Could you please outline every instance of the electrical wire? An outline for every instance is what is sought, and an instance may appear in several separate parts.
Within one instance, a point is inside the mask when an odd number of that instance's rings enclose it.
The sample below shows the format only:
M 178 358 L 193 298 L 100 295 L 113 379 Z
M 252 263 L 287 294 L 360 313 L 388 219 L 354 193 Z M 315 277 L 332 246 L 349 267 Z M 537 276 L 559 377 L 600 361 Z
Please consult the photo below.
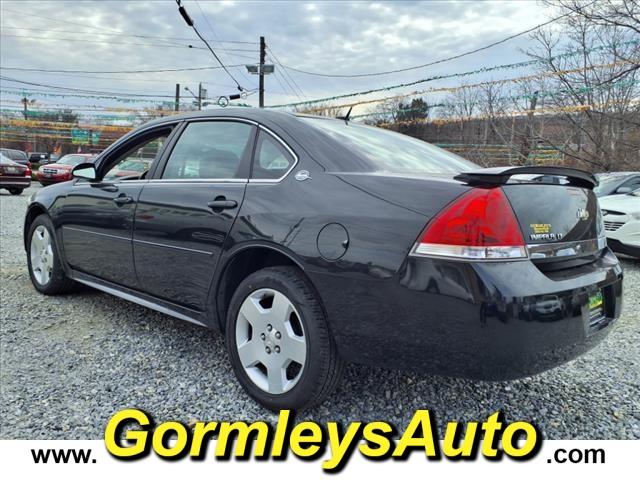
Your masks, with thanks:
M 222 66 L 187 67 L 183 68 L 161 69 L 137 70 L 113 70 L 103 71 L 81 70 L 42 69 L 40 68 L 12 67 L 0 66 L 0 70 L 12 70 L 32 72 L 57 73 L 69 73 L 73 74 L 77 73 L 96 74 L 133 74 L 156 73 L 181 72 L 186 71 L 200 71 L 207 70 L 222 69 Z M 243 66 L 245 64 L 239 64 L 237 65 L 228 65 L 231 67 Z
M 330 74 L 308 71 L 285 65 L 289 70 L 308 75 L 331 78 L 353 78 L 377 76 L 387 75 L 415 70 L 451 61 L 489 49 L 526 34 L 532 32 L 557 21 L 567 17 L 573 14 L 573 12 L 569 12 L 564 14 L 530 28 L 484 46 L 459 54 L 434 61 L 419 65 L 403 68 L 379 72 L 372 72 L 357 74 Z M 595 0 L 583 6 L 584 9 L 598 2 L 600 0 Z
M 220 59 L 216 53 L 211 46 L 198 30 L 193 21 L 189 21 L 190 25 L 193 29 L 196 34 L 200 39 L 207 47 L 211 53 L 221 66 L 227 74 L 234 82 L 237 86 L 238 90 L 242 92 L 244 89 L 233 75 Z M 184 14 L 188 17 L 184 8 L 181 4 L 181 0 L 176 0 L 177 5 L 181 9 L 180 12 L 184 12 Z
M 82 93 L 100 95 L 109 95 L 125 97 L 156 98 L 173 98 L 175 97 L 172 95 L 139 94 L 123 92 L 112 92 L 95 90 L 83 89 L 71 87 L 67 87 L 56 85 L 44 84 L 35 82 L 31 82 L 13 78 L 0 75 L 0 80 L 10 81 L 12 82 L 34 86 L 49 88 L 57 90 Z
M 216 40 L 218 39 L 217 35 L 214 30 L 198 0 L 194 0 L 200 12 L 213 36 Z M 252 83 L 250 79 L 245 75 L 241 67 L 236 67 L 236 69 L 245 80 L 250 84 Z M 229 50 L 227 49 L 221 44 L 220 47 L 229 60 Z
M 171 37 L 151 35 L 118 33 L 114 32 L 102 33 L 96 33 L 92 32 L 93 35 L 109 35 L 123 37 L 128 37 L 148 39 L 166 40 L 185 41 L 192 41 L 192 38 L 182 37 Z M 43 33 L 70 33 L 72 34 L 87 33 L 89 32 L 82 32 L 66 30 L 45 30 L 41 28 L 17 27 L 9 27 L 4 26 L 0 27 L 3 31 L 8 30 L 14 30 L 37 31 Z M 235 44 L 258 45 L 258 42 L 254 42 L 231 40 L 221 40 L 218 38 L 214 39 L 209 39 L 210 42 L 216 43 Z
M 169 44 L 157 43 L 143 43 L 121 42 L 113 42 L 105 40 L 89 40 L 77 38 L 44 37 L 24 35 L 4 34 L 3 32 L 2 37 L 25 38 L 32 40 L 44 40 L 59 41 L 76 42 L 102 44 L 118 45 L 139 46 L 160 47 L 177 48 L 185 48 L 202 50 L 206 50 L 205 48 L 196 46 L 189 44 L 185 44 L 173 43 Z M 255 52 L 255 50 L 238 48 L 229 48 L 228 51 L 235 52 Z
M 282 75 L 289 85 L 287 78 L 290 79 L 292 84 L 297 88 L 299 92 L 304 98 L 308 98 L 304 93 L 293 77 L 292 77 L 287 70 L 274 54 L 272 49 L 268 45 L 267 48 L 269 55 L 273 60 L 282 70 Z M 300 98 L 300 95 L 297 96 Z
M 54 41 L 77 42 L 99 44 L 117 45 L 138 46 L 158 47 L 169 48 L 185 48 L 206 50 L 202 47 L 198 47 L 187 44 L 178 44 L 144 43 L 122 42 L 113 42 L 105 40 L 91 40 L 54 37 L 43 37 L 23 35 L 5 34 L 3 32 L 0 36 L 4 37 L 23 38 L 34 40 L 47 40 Z

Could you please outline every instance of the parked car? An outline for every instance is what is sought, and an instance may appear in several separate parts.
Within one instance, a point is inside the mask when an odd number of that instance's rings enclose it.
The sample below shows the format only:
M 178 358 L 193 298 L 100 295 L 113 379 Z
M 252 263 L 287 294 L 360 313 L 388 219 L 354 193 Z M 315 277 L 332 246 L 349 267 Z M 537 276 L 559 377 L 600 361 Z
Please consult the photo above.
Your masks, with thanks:
M 50 158 L 50 154 L 42 152 L 33 152 L 31 153 L 30 153 L 28 158 L 29 162 L 33 163 L 37 163 L 41 165 L 49 163 Z
M 13 161 L 26 166 L 30 168 L 30 163 L 27 154 L 23 151 L 13 149 L 1 148 L 0 151 L 3 155 Z
M 611 195 L 624 194 L 628 193 L 640 188 L 640 172 L 614 172 L 612 173 L 602 174 L 598 175 L 599 185 L 593 190 L 599 198 Z
M 31 171 L 28 167 L 12 160 L 3 153 L 0 153 L 0 188 L 6 189 L 13 195 L 20 195 L 24 189 L 29 187 L 31 182 Z
M 71 170 L 78 164 L 90 162 L 96 157 L 90 154 L 69 154 L 60 158 L 56 163 L 43 165 L 38 169 L 37 176 L 39 182 L 44 186 L 67 181 L 72 179 Z
M 112 179 L 130 177 L 138 177 L 148 171 L 151 165 L 153 159 L 146 159 L 132 158 L 124 161 L 111 171 L 110 176 L 106 179 Z
M 74 167 L 75 181 L 40 189 L 30 200 L 23 229 L 30 279 L 37 290 L 49 296 L 71 290 L 79 282 L 176 317 L 223 331 L 236 377 L 250 395 L 269 409 L 302 408 L 321 401 L 336 387 L 344 361 L 481 379 L 509 379 L 536 374 L 579 356 L 603 340 L 620 314 L 623 276 L 617 258 L 607 247 L 592 174 L 576 169 L 546 166 L 483 168 L 425 142 L 398 133 L 348 121 L 241 108 L 187 113 L 155 120 L 125 135 L 99 155 L 96 162 Z M 154 153 L 150 169 L 137 176 L 112 178 L 119 165 L 141 150 Z M 566 183 L 513 182 L 516 175 L 562 176 Z
M 604 221 L 604 227 L 608 245 L 613 251 L 629 255 L 640 258 L 640 187 L 632 192 L 623 195 L 617 194 L 598 199 L 600 204 Z

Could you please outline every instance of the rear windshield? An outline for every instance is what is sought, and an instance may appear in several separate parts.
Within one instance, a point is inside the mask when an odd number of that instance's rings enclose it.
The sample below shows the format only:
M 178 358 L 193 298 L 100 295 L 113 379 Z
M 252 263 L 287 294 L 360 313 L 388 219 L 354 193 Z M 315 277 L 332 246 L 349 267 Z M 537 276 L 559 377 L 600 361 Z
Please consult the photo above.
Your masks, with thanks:
M 13 160 L 22 161 L 27 160 L 27 156 L 24 152 L 16 150 L 3 150 L 2 153 L 6 156 Z
M 479 167 L 459 156 L 415 138 L 385 129 L 337 120 L 305 117 L 298 117 L 303 121 L 320 129 L 341 143 L 344 147 L 348 148 L 364 157 L 374 166 L 376 171 L 392 173 L 439 173 L 458 172 L 476 169 Z

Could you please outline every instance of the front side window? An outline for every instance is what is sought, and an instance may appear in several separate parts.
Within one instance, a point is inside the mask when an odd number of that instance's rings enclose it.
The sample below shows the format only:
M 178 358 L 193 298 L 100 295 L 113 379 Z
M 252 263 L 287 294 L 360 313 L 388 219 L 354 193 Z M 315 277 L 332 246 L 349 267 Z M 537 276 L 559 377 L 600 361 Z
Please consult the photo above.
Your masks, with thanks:
M 137 179 L 144 178 L 149 169 L 159 156 L 170 133 L 170 130 L 165 130 L 145 137 L 145 139 L 135 144 L 124 153 L 120 155 L 110 163 L 109 169 L 103 178 L 106 180 L 118 180 Z
M 242 177 L 240 170 L 242 161 L 249 153 L 252 145 L 253 127 L 246 123 L 226 121 L 206 121 L 189 123 L 181 135 L 169 157 L 162 176 L 163 179 L 230 179 Z
M 262 131 L 259 135 L 254 158 L 252 178 L 259 179 L 277 179 L 283 177 L 294 163 L 294 158 L 286 148 L 278 141 L 270 135 Z

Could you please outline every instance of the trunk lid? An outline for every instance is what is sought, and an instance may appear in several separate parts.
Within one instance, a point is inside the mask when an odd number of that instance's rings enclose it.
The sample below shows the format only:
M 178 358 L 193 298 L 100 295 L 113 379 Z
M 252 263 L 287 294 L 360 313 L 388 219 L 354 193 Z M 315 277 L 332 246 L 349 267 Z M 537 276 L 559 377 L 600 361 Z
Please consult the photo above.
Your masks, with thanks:
M 592 190 L 565 185 L 547 184 L 509 184 L 502 187 L 512 207 L 520 225 L 526 244 L 542 244 L 556 242 L 572 242 L 599 238 L 600 218 L 596 196 Z

